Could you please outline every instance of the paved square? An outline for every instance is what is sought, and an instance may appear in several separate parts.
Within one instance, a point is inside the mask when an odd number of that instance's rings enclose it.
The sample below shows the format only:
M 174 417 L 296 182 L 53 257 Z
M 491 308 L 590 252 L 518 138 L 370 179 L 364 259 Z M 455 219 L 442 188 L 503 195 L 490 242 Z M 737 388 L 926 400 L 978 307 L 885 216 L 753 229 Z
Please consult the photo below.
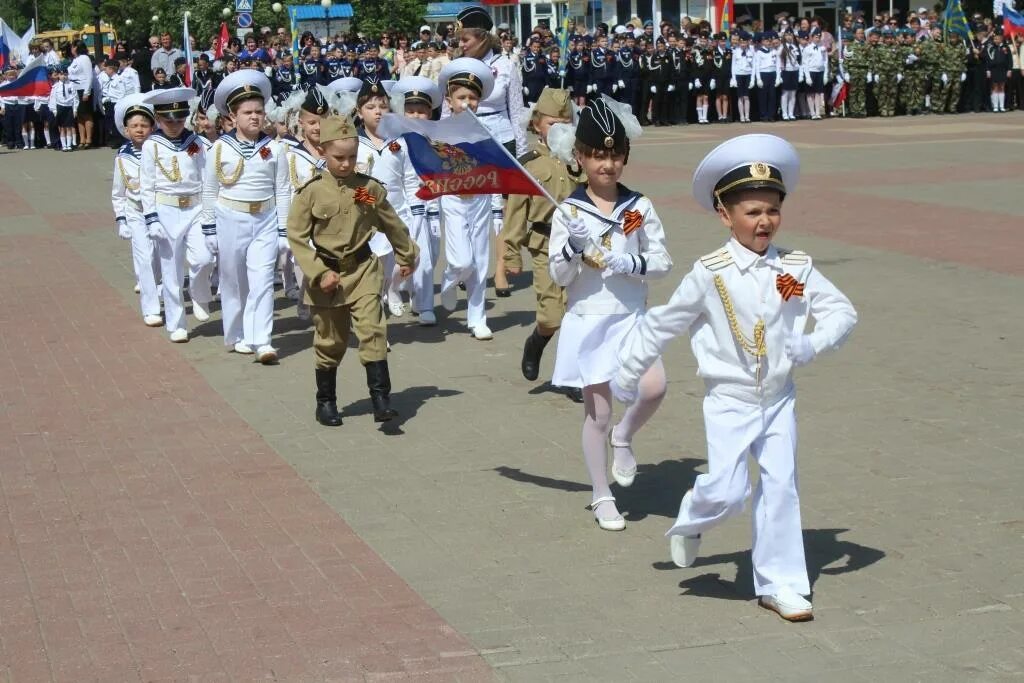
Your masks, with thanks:
M 756 607 L 751 591 L 748 520 L 736 518 L 707 536 L 695 568 L 675 569 L 662 536 L 704 460 L 699 381 L 685 340 L 668 350 L 669 396 L 635 443 L 641 472 L 633 488 L 616 492 L 629 524 L 624 534 L 599 532 L 585 509 L 590 494 L 579 448 L 580 408 L 545 386 L 519 377 L 519 354 L 532 321 L 529 275 L 518 278 L 514 297 L 491 302 L 492 343 L 475 342 L 465 331 L 465 306 L 431 330 L 403 317 L 389 326 L 397 421 L 381 429 L 371 419 L 362 369 L 349 357 L 338 378 L 346 425 L 333 431 L 313 425 L 311 333 L 281 300 L 274 332 L 283 362 L 267 369 L 222 349 L 217 316 L 182 347 L 139 323 L 128 248 L 116 239 L 109 210 L 110 155 L 105 150 L 62 155 L 44 151 L 0 155 L 0 344 L 0 681 L 282 680 L 734 680 L 743 676 L 785 680 L 1007 680 L 1024 678 L 1024 481 L 1021 346 L 1024 337 L 1020 179 L 1024 173 L 1024 117 L 1012 115 L 648 129 L 635 148 L 623 181 L 651 196 L 666 225 L 675 270 L 652 287 L 651 303 L 664 302 L 693 261 L 725 241 L 722 227 L 689 197 L 689 177 L 703 154 L 724 137 L 756 131 L 778 132 L 796 143 L 803 160 L 801 184 L 788 200 L 779 244 L 805 249 L 857 305 L 861 322 L 845 348 L 799 372 L 801 494 L 816 621 L 793 626 Z

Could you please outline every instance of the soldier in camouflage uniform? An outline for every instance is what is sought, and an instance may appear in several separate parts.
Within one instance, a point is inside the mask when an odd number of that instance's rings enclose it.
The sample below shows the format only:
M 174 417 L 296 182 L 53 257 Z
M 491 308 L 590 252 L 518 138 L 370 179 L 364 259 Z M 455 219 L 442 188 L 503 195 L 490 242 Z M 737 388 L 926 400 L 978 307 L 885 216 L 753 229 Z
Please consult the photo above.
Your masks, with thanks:
M 874 49 L 874 71 L 876 75 L 876 86 L 875 90 L 878 104 L 879 115 L 883 117 L 894 117 L 897 97 L 897 89 L 902 76 L 900 55 L 895 40 L 895 34 L 888 26 L 882 30 L 882 43 Z
M 958 106 L 963 82 L 966 80 L 967 58 L 967 52 L 961 38 L 958 34 L 951 33 L 948 37 L 949 41 L 946 47 L 944 64 L 945 72 L 948 76 L 948 99 L 940 103 L 940 108 L 944 102 L 946 113 L 956 113 Z
M 916 39 L 916 34 L 908 28 L 902 31 L 903 44 L 900 51 L 902 67 L 904 76 L 899 93 L 899 100 L 908 115 L 916 116 L 921 112 L 924 99 L 925 73 L 922 58 L 922 46 Z
M 869 79 L 873 78 L 871 71 L 871 56 L 869 45 L 865 42 L 863 29 L 857 28 L 854 42 L 844 43 L 844 60 L 846 71 L 845 77 L 849 83 L 848 99 L 850 107 L 851 117 L 856 118 L 864 118 L 866 114 L 866 98 Z
M 933 27 L 931 38 L 923 43 L 923 54 L 924 68 L 930 84 L 926 104 L 931 113 L 941 114 L 944 110 L 942 104 L 948 98 L 949 82 L 949 76 L 946 72 L 946 47 L 942 40 L 942 32 L 940 26 Z

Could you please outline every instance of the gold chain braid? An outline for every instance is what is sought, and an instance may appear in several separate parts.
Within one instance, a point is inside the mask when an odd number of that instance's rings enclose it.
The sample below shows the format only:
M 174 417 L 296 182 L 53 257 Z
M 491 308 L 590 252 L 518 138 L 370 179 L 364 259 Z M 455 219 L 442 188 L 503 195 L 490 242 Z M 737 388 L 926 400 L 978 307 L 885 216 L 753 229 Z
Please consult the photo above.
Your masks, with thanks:
M 154 160 L 157 167 L 168 181 L 174 183 L 180 182 L 182 178 L 180 171 L 178 160 L 176 154 L 172 159 L 171 171 L 169 173 L 167 170 L 161 163 L 157 149 L 154 146 Z
M 117 161 L 120 174 L 123 182 L 127 189 L 131 191 L 135 191 L 139 189 L 139 182 L 137 181 L 133 184 L 132 180 L 128 175 L 123 164 L 123 161 L 119 158 Z
M 224 175 L 221 165 L 221 158 L 222 144 L 216 144 L 215 163 L 217 177 L 221 184 L 228 186 L 236 184 L 244 171 L 244 159 L 240 159 L 233 174 L 229 177 Z
M 754 327 L 754 335 L 752 340 L 744 335 L 740 329 L 732 302 L 722 277 L 716 274 L 713 279 L 724 308 L 734 338 L 740 344 L 744 351 L 758 359 L 758 365 L 760 369 L 760 358 L 766 355 L 765 330 L 765 324 L 763 320 L 759 320 Z
M 297 172 L 296 161 L 296 156 L 293 154 L 289 154 L 289 175 L 291 184 L 294 190 L 299 190 L 300 184 Z

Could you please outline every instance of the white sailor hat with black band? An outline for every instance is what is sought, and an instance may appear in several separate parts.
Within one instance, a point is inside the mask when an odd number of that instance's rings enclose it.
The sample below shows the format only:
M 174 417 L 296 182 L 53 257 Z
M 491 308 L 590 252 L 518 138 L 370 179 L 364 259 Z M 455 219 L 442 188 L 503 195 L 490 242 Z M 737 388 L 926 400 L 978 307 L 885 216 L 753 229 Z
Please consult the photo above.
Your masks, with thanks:
M 176 120 L 186 120 L 190 113 L 190 101 L 197 95 L 194 89 L 186 87 L 178 87 L 151 91 L 145 95 L 145 102 L 152 106 L 154 114 L 158 117 Z
M 149 118 L 151 124 L 155 123 L 155 118 L 152 106 L 145 102 L 145 93 L 134 93 L 121 98 L 116 104 L 114 110 L 114 120 L 117 130 L 122 137 L 127 138 L 128 136 L 125 126 L 127 119 L 137 114 L 141 114 Z
M 246 69 L 230 73 L 217 87 L 215 93 L 215 105 L 218 111 L 222 113 L 232 112 L 233 108 L 244 100 L 258 98 L 266 102 L 271 99 L 271 83 L 263 72 L 250 69 Z
M 438 78 L 438 85 L 441 93 L 448 93 L 450 88 L 454 86 L 466 87 L 478 93 L 481 100 L 488 99 L 494 87 L 494 75 L 489 66 L 479 59 L 465 57 L 461 57 L 447 63 L 442 69 Z
M 800 158 L 794 146 L 780 137 L 768 134 L 748 134 L 727 140 L 711 151 L 701 162 L 695 171 L 692 184 L 694 197 L 700 205 L 715 213 L 721 199 L 729 194 L 742 190 L 759 189 L 776 189 L 783 198 L 795 190 L 799 180 Z
M 436 83 L 429 78 L 421 76 L 407 76 L 400 79 L 395 85 L 391 93 L 393 98 L 400 97 L 404 98 L 404 104 L 424 104 L 433 109 L 440 107 L 442 99 L 440 91 Z

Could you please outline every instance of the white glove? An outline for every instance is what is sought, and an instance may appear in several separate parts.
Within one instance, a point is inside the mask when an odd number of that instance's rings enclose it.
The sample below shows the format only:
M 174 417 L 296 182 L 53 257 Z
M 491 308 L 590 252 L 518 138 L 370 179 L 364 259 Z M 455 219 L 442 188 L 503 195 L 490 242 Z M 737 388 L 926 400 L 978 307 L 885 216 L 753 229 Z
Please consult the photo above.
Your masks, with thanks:
M 693 89 L 694 85 L 691 81 L 688 85 L 688 88 L 691 92 Z
M 625 87 L 624 81 L 623 80 L 619 80 L 618 83 L 618 87 L 624 89 Z
M 702 83 L 700 79 L 698 78 L 694 80 L 694 87 L 698 88 L 698 89 L 702 87 Z
M 529 88 L 525 86 L 522 88 L 524 96 L 529 94 Z
M 269 67 L 265 67 L 264 71 L 265 75 L 269 78 L 272 78 L 273 74 L 273 70 L 272 67 L 268 66 Z
M 906 64 L 914 64 L 918 59 L 917 55 L 913 54 L 909 54 L 906 60 Z
M 904 78 L 902 73 L 897 73 L 896 77 L 897 79 L 897 83 L 901 83 L 903 79 Z
M 628 389 L 620 385 L 618 381 L 617 375 L 612 378 L 609 384 L 611 392 L 615 400 L 628 405 L 634 403 L 637 398 L 637 389 Z
M 218 252 L 218 243 L 216 235 L 205 235 L 204 238 L 205 243 L 210 253 L 216 255 Z
M 630 255 L 622 253 L 608 251 L 602 249 L 602 253 L 606 268 L 613 273 L 621 275 L 629 275 L 633 273 L 635 266 L 635 261 Z
M 147 225 L 147 234 L 152 239 L 170 239 L 164 227 L 159 221 L 156 221 Z
M 657 88 L 655 85 L 651 85 L 653 86 L 650 86 L 650 92 L 656 94 L 657 92 Z
M 781 85 L 782 83 L 782 78 L 780 74 L 777 74 L 775 82 L 775 86 L 777 87 Z
M 759 88 L 763 88 L 763 83 L 761 78 L 759 77 L 755 79 L 755 86 Z
M 591 84 L 587 86 L 587 92 L 593 93 L 597 91 L 597 87 L 596 84 Z
M 564 78 L 566 74 L 567 73 L 563 70 L 559 70 L 558 74 L 560 78 Z
M 880 83 L 880 76 L 879 74 L 875 74 L 874 77 L 874 81 L 876 84 Z
M 571 245 L 575 251 L 581 251 L 588 241 L 590 232 L 585 222 L 582 218 L 577 217 L 568 219 L 567 230 L 569 234 L 569 238 Z
M 288 238 L 284 236 L 279 236 L 277 241 L 278 253 L 284 253 L 290 250 L 290 246 Z
M 125 221 L 121 220 L 117 222 L 117 226 L 118 230 L 117 233 L 119 238 L 123 240 L 128 240 L 132 238 L 131 230 Z
M 492 228 L 495 235 L 499 234 L 503 226 L 503 219 L 497 217 L 492 219 Z
M 793 363 L 797 367 L 803 366 L 809 363 L 816 357 L 816 353 L 808 335 L 801 335 L 791 336 L 785 343 L 785 352 L 787 356 Z
M 709 83 L 709 87 L 712 91 L 716 89 L 716 80 L 714 79 L 710 79 Z
M 948 75 L 944 72 L 941 76 L 941 80 L 944 85 L 948 83 Z
M 986 71 L 986 78 L 991 78 L 991 71 Z M 945 78 L 945 74 L 943 74 L 943 78 Z
M 730 80 L 730 84 L 729 82 L 730 87 L 734 88 L 738 87 L 737 80 L 734 75 Z
M 619 87 L 617 83 L 614 83 L 611 89 L 613 94 L 617 92 Z
M 966 81 L 966 79 L 967 77 L 965 72 L 962 72 L 960 76 L 960 81 L 962 82 Z
M 869 84 L 873 82 L 873 74 L 869 71 L 866 76 L 866 82 Z
M 667 86 L 667 92 L 673 92 L 676 88 L 677 87 L 673 84 L 671 84 Z

